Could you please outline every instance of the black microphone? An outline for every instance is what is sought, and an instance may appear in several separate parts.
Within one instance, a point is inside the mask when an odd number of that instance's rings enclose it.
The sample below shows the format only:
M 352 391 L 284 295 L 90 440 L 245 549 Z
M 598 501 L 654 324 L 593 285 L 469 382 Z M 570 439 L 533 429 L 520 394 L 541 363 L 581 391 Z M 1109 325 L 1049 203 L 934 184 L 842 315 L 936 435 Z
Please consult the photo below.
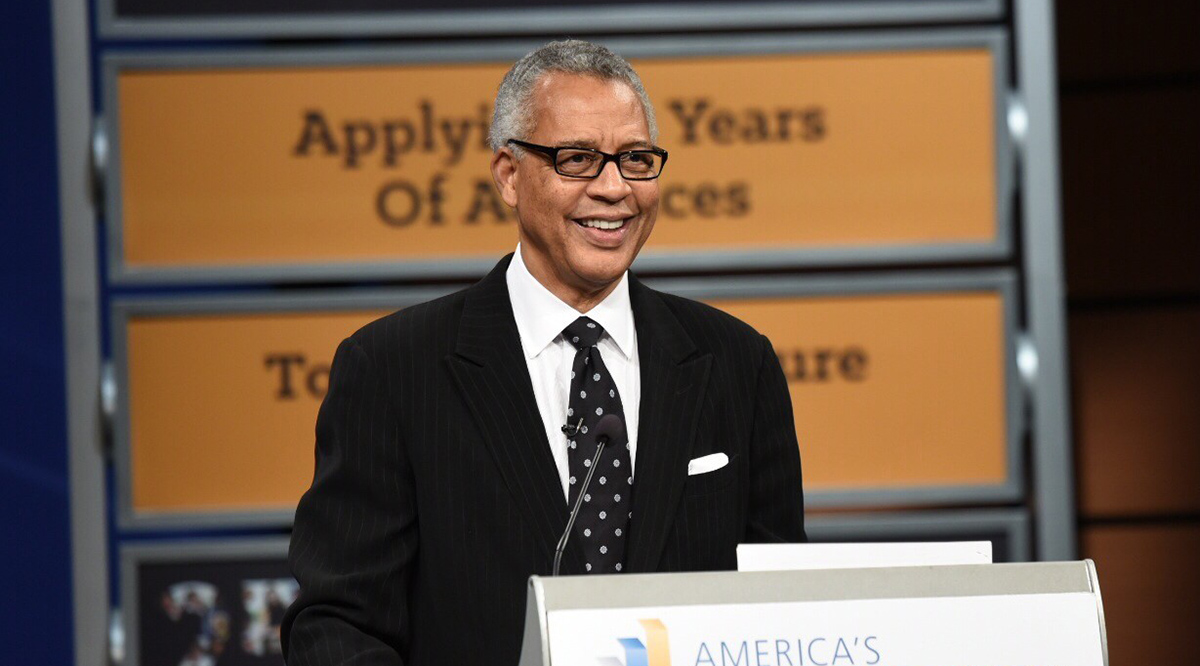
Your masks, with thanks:
M 596 425 L 594 430 L 598 444 L 597 448 L 572 510 L 565 530 L 560 539 L 556 548 L 553 563 L 552 576 L 558 576 L 562 557 L 574 525 L 605 445 L 612 439 L 622 440 L 625 436 L 625 426 L 622 418 L 611 413 L 603 416 Z
M 568 423 L 564 425 L 559 429 L 568 437 L 575 437 L 579 431 L 583 424 L 583 418 L 581 417 L 577 423 L 573 425 L 568 422 Z

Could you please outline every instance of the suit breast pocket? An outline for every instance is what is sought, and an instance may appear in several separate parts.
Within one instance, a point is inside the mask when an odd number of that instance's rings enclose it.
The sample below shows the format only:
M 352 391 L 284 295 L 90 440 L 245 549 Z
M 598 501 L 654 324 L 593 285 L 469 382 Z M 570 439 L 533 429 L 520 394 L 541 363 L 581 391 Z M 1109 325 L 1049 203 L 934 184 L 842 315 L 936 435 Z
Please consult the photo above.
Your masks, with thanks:
M 736 477 L 739 460 L 737 455 L 732 455 L 727 464 L 720 468 L 712 471 L 688 476 L 684 489 L 685 496 L 690 497 L 705 495 L 722 491 L 732 486 Z

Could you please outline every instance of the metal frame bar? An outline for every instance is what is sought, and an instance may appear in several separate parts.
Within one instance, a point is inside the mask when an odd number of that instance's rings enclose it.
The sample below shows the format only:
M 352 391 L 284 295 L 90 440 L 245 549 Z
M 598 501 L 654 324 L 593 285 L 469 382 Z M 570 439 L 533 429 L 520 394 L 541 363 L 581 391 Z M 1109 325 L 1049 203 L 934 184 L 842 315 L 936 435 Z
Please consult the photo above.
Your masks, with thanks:
M 1010 478 L 998 485 L 931 486 L 922 488 L 828 491 L 806 491 L 805 498 L 806 507 L 875 507 L 883 505 L 932 505 L 968 502 L 1008 502 L 1022 499 L 1025 488 L 1023 436 L 1027 428 L 1022 402 L 1024 396 L 1016 363 L 1018 297 L 1016 276 L 1013 271 L 1004 269 L 928 273 L 898 272 L 811 277 L 799 276 L 692 278 L 677 278 L 646 281 L 657 289 L 700 300 L 718 298 L 753 298 L 871 294 L 900 294 L 988 290 L 1000 293 L 1004 305 L 1006 450 L 1006 464 Z
M 241 16 L 200 16 L 169 18 L 140 18 L 117 15 L 116 0 L 99 0 L 97 8 L 98 31 L 103 38 L 140 38 L 171 39 L 191 37 L 216 38 L 278 37 L 423 36 L 504 34 L 543 34 L 591 32 L 654 32 L 674 30 L 799 27 L 992 20 L 1003 16 L 1004 4 L 1001 0 L 926 0 L 920 3 L 900 0 L 863 0 L 853 3 L 819 0 L 803 2 L 708 3 L 684 8 L 677 4 L 648 2 L 637 4 L 541 8 L 521 7 L 518 3 L 488 9 L 313 13 L 306 15 L 268 14 Z
M 1020 186 L 1022 191 L 1023 251 L 1028 333 L 1037 352 L 1038 366 L 1033 379 L 1032 414 L 1034 492 L 1032 500 L 1037 509 L 1036 549 L 1039 560 L 1073 560 L 1076 552 L 1075 496 L 1067 354 L 1058 143 L 1057 87 L 1053 3 L 1040 0 L 1016 0 L 1014 10 L 1016 41 L 1016 63 L 1021 99 L 1028 121 L 1021 148 Z
M 385 290 L 299 293 L 284 295 L 259 295 L 228 297 L 203 297 L 140 299 L 114 299 L 110 307 L 112 358 L 116 383 L 117 405 L 113 426 L 117 492 L 117 524 L 123 530 L 167 528 L 278 527 L 291 525 L 295 509 L 277 511 L 175 512 L 168 514 L 139 514 L 133 509 L 131 419 L 129 404 L 129 388 L 127 324 L 132 317 L 162 315 L 201 315 L 315 312 L 368 309 L 397 309 L 420 303 L 450 293 L 456 286 Z
M 1002 533 L 1008 540 L 1010 550 L 1007 554 L 1011 562 L 1028 562 L 1032 555 L 1029 536 L 1030 520 L 1027 510 L 1014 508 L 930 511 L 878 512 L 847 514 L 819 514 L 806 518 L 806 530 L 811 538 L 815 536 L 822 540 L 877 538 L 881 540 L 910 540 L 915 536 L 932 536 L 960 539 L 962 534 L 977 533 L 981 531 Z
M 664 58 L 795 53 L 815 53 L 985 48 L 993 52 L 993 131 L 995 150 L 996 238 L 984 243 L 934 243 L 822 248 L 778 247 L 719 251 L 706 250 L 644 251 L 635 263 L 639 271 L 724 270 L 809 267 L 999 260 L 1012 255 L 1012 196 L 1015 156 L 1006 120 L 1009 71 L 1008 43 L 1004 30 L 992 28 L 942 28 L 917 31 L 880 31 L 864 33 L 673 36 L 605 40 L 606 44 L 630 58 Z M 134 284 L 243 283 L 481 277 L 494 263 L 496 256 L 445 256 L 432 259 L 376 262 L 324 262 L 250 266 L 196 266 L 137 268 L 126 266 L 123 253 L 118 77 L 123 70 L 349 66 L 358 65 L 510 61 L 540 45 L 530 40 L 489 43 L 471 42 L 364 48 L 326 48 L 305 50 L 113 54 L 102 59 L 103 87 L 110 167 L 106 185 L 106 218 L 108 222 L 109 281 L 117 285 Z
M 78 666 L 107 666 L 109 593 L 105 471 L 106 457 L 102 438 L 103 426 L 98 400 L 101 370 L 99 294 L 97 281 L 96 212 L 93 200 L 92 145 L 92 96 L 87 3 L 70 0 L 55 0 L 51 3 L 55 98 L 60 240 L 62 257 L 63 307 L 65 344 L 67 439 L 72 575 L 74 663 Z
M 139 607 L 138 591 L 139 583 L 139 567 L 144 564 L 200 562 L 205 563 L 244 559 L 279 559 L 286 562 L 289 544 L 289 537 L 277 537 L 242 540 L 202 540 L 159 543 L 140 543 L 124 545 L 120 548 L 122 619 L 121 623 L 124 634 L 125 656 L 123 663 L 128 666 L 139 666 L 139 649 L 140 629 L 138 621 Z

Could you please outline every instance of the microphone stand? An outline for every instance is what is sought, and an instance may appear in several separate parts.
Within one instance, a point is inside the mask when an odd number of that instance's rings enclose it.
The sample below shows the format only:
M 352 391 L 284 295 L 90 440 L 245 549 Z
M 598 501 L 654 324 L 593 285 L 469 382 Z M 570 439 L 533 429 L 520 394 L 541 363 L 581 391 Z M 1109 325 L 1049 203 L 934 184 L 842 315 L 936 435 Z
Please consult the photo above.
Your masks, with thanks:
M 567 526 L 559 541 L 555 551 L 553 563 L 552 576 L 557 577 L 559 573 L 561 562 L 569 536 L 573 529 L 573 525 L 576 520 L 593 476 L 596 469 L 603 449 L 607 443 L 608 436 L 598 437 L 599 443 L 574 506 L 571 512 Z

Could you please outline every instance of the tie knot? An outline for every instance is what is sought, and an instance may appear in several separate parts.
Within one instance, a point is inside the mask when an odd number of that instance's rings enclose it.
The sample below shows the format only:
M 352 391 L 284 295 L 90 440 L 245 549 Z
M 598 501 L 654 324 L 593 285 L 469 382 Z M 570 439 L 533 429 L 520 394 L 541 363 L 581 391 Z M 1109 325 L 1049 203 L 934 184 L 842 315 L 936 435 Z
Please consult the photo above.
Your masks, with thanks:
M 565 338 L 579 350 L 583 350 L 596 345 L 604 331 L 602 327 L 588 317 L 580 317 L 565 328 L 563 332 Z

